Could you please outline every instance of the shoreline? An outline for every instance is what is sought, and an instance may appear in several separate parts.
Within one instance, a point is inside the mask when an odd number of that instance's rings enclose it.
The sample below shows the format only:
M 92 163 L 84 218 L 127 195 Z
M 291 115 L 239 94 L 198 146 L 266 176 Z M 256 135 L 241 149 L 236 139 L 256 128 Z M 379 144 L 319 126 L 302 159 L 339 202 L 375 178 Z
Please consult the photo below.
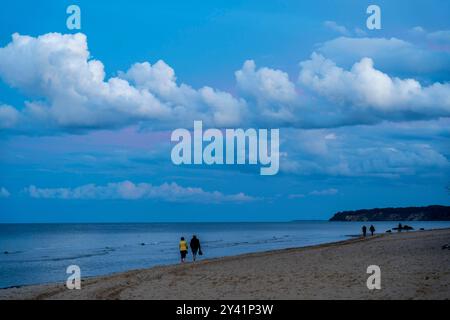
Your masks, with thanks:
M 394 299 L 450 299 L 450 271 L 444 267 L 450 265 L 450 251 L 441 249 L 441 245 L 450 244 L 450 229 L 436 229 L 431 231 L 419 231 L 377 235 L 373 237 L 357 238 L 311 246 L 275 250 L 202 260 L 195 263 L 156 266 L 146 269 L 139 269 L 82 279 L 82 290 L 68 290 L 63 283 L 32 285 L 0 289 L 0 299 L 254 299 L 375 299 L 379 298 Z M 367 278 L 366 269 L 369 264 L 379 264 L 382 271 L 382 290 L 368 290 L 365 284 Z
M 209 258 L 201 259 L 197 262 L 221 259 L 233 257 L 239 257 L 248 255 L 259 254 L 288 250 L 292 250 L 313 247 L 319 247 L 331 244 L 339 244 L 360 239 L 364 239 L 361 234 L 346 234 L 341 236 L 341 239 L 334 239 L 329 242 L 325 242 L 314 244 L 301 245 L 296 247 L 278 248 L 274 249 L 258 250 L 251 252 L 247 252 L 213 257 Z M 140 267 L 98 274 L 86 276 L 83 277 L 84 280 L 100 277 L 106 277 L 132 271 L 146 270 L 157 267 L 164 267 L 175 266 L 179 264 L 179 262 L 171 262 L 166 264 L 153 264 L 146 267 Z M 66 279 L 61 280 L 52 280 L 48 282 L 39 282 L 31 283 L 13 284 L 4 287 L 0 287 L 0 291 L 8 289 L 15 289 L 32 286 L 55 285 L 60 283 Z M 441 228 L 432 228 L 424 230 L 419 228 L 414 230 L 406 231 L 404 232 L 417 232 L 450 229 L 450 227 L 445 227 Z M 390 234 L 386 232 L 384 233 L 377 233 L 376 236 L 382 236 Z M 336 222 L 346 224 L 346 221 L 338 221 Z M 320 220 L 301 220 L 304 221 L 322 221 Z M 367 241 L 372 236 L 368 235 L 366 238 Z M 188 259 L 187 263 L 191 263 L 192 261 Z M 260 223 L 267 223 L 265 222 L 257 222 Z M 324 220 L 323 222 L 328 222 Z
M 310 245 L 288 248 L 274 249 L 263 251 L 250 252 L 246 253 L 202 259 L 195 262 L 197 264 L 232 258 L 244 258 L 248 256 L 258 255 L 272 253 L 283 252 L 291 250 L 296 250 L 308 248 L 318 248 L 333 245 L 345 244 L 348 242 L 369 240 L 371 238 L 383 236 L 385 234 L 377 234 L 372 237 L 368 235 L 365 239 L 360 235 L 345 235 L 348 239 L 329 242 L 318 244 Z M 146 268 L 131 269 L 123 271 L 113 272 L 105 274 L 89 276 L 85 276 L 82 280 L 83 281 L 89 280 L 97 278 L 109 277 L 131 272 L 150 270 L 154 268 L 169 267 L 182 265 L 179 263 L 171 263 L 169 264 L 164 264 L 156 265 Z M 17 289 L 40 286 L 59 285 L 61 282 L 46 282 L 40 283 L 18 285 L 14 285 L 6 287 L 0 287 L 0 294 L 2 290 Z M 193 264 L 193 260 L 187 260 L 185 265 Z M 440 230 L 445 230 L 445 229 L 433 229 L 427 231 Z M 418 230 L 416 231 L 408 231 L 411 232 L 422 232 Z

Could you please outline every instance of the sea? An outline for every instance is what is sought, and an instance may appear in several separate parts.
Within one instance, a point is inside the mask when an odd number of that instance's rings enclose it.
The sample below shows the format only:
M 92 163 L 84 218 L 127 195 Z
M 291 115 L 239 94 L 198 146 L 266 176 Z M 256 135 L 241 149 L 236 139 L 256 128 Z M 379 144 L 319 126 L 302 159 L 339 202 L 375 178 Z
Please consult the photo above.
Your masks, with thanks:
M 344 240 L 358 236 L 363 224 L 369 227 L 372 223 L 378 232 L 383 233 L 392 228 L 397 226 L 399 222 L 339 222 L 317 221 L 294 221 L 296 222 L 232 223 L 142 223 L 80 224 L 0 224 L 0 288 L 18 286 L 59 282 L 64 283 L 70 275 L 66 273 L 69 266 L 76 265 L 80 268 L 82 278 L 115 273 L 124 271 L 178 263 L 180 259 L 178 245 L 181 235 L 189 241 L 194 233 L 201 240 L 203 254 L 199 259 L 206 259 L 278 249 L 309 246 Z M 450 228 L 450 221 L 445 222 L 405 222 L 417 230 L 423 229 Z

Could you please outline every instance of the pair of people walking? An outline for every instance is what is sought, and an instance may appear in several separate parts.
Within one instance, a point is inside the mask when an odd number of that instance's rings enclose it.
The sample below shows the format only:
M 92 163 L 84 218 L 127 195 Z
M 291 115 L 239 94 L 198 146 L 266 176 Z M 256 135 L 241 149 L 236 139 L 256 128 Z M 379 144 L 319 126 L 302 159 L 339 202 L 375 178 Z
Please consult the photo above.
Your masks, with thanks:
M 193 236 L 188 247 L 188 244 L 184 237 L 181 237 L 181 239 L 179 245 L 180 252 L 181 258 L 181 263 L 185 263 L 186 257 L 188 253 L 188 248 L 190 247 L 192 253 L 193 259 L 193 261 L 196 261 L 197 254 L 199 255 L 203 255 L 201 248 L 199 239 L 194 235 Z
M 366 237 L 367 231 L 367 227 L 364 225 L 362 228 L 362 232 L 364 237 Z M 375 228 L 372 224 L 369 229 L 369 232 L 370 230 L 372 236 L 373 236 L 375 231 Z

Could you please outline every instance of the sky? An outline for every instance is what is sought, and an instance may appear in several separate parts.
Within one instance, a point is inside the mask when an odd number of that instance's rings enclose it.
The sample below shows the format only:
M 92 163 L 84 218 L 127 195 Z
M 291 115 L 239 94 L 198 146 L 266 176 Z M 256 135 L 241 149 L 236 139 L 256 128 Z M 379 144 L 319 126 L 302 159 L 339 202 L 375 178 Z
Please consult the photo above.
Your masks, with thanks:
M 366 208 L 450 204 L 450 4 L 447 0 L 407 1 L 318 0 L 314 1 L 78 1 L 44 0 L 39 2 L 18 0 L 3 4 L 0 13 L 0 223 L 55 222 L 132 222 L 285 221 L 307 219 L 329 219 L 334 212 Z M 280 129 L 279 173 L 263 177 L 255 165 L 174 165 L 171 160 L 171 133 L 179 127 L 191 130 L 195 120 L 201 120 L 206 128 Z M 368 30 L 366 8 L 373 3 L 381 8 L 381 30 Z M 81 30 L 68 30 L 66 8 L 74 4 L 81 8 Z

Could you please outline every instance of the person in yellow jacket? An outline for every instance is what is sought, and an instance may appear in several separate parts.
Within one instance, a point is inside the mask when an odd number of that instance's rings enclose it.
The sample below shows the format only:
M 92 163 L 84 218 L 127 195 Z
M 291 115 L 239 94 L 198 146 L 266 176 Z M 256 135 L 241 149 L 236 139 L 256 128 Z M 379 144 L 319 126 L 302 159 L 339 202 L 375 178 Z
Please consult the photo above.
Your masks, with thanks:
M 184 263 L 186 258 L 186 256 L 188 252 L 188 246 L 187 242 L 186 242 L 184 237 L 181 237 L 181 239 L 179 245 L 180 252 L 181 256 L 181 263 Z

